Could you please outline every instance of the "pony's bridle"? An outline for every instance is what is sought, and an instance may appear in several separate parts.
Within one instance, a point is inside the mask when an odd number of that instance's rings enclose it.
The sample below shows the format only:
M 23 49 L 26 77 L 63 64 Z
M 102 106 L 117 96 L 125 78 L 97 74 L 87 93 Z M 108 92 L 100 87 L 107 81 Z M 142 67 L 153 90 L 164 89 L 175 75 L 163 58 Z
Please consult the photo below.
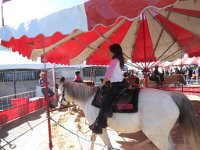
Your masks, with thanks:
M 62 101 L 63 101 L 67 102 L 65 98 L 65 87 L 63 85 L 63 88 L 62 97 L 60 102 L 62 105 Z

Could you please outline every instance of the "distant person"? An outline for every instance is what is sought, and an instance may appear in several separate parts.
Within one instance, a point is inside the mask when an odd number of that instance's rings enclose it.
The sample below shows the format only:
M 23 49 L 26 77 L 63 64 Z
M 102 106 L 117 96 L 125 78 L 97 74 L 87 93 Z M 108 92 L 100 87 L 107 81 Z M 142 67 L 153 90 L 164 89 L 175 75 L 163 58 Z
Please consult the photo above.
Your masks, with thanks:
M 44 81 L 46 81 L 45 72 L 42 71 L 40 74 L 39 84 L 41 88 L 41 91 L 44 97 L 46 97 L 46 88 L 45 84 L 49 84 Z M 48 86 L 48 97 L 51 98 L 52 97 L 53 99 L 54 93 Z M 55 107 L 49 99 L 49 107 L 51 108 L 55 108 Z
M 139 82 L 140 82 L 138 77 L 135 75 L 134 76 L 134 71 L 133 70 L 129 73 L 130 72 L 126 72 L 123 74 L 124 78 L 124 79 L 127 83 L 128 85 L 129 83 L 129 88 L 135 87 L 139 87 Z
M 176 67 L 175 70 L 174 74 L 177 75 L 178 74 L 182 74 L 180 70 L 178 70 L 180 69 Z M 175 87 L 180 87 L 181 86 L 179 82 L 175 83 L 174 84 Z
M 75 73 L 75 77 L 73 81 L 75 82 L 82 83 L 83 83 L 83 81 L 80 75 L 80 71 L 76 71 Z
M 191 67 L 189 67 L 189 74 L 188 72 L 189 76 L 189 83 L 193 83 L 192 82 L 193 68 Z
M 193 71 L 191 79 L 193 84 L 193 81 L 194 83 L 196 79 L 196 75 L 195 71 Z
M 163 80 L 164 82 L 164 77 L 163 73 L 158 70 L 158 66 L 155 66 L 155 68 L 149 79 L 156 82 L 159 86 Z
M 175 70 L 175 74 L 181 74 L 181 72 L 176 66 Z
M 166 70 L 165 72 L 165 76 L 169 76 L 170 75 L 169 70 Z
M 128 72 L 124 72 L 123 75 L 123 76 L 126 81 L 129 77 L 130 73 Z

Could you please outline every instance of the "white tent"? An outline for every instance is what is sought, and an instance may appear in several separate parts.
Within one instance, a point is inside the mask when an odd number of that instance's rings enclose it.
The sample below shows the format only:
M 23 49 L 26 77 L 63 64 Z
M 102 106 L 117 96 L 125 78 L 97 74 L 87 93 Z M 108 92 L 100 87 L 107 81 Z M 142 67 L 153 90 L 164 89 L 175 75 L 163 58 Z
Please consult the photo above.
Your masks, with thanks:
M 36 62 L 30 60 L 26 58 L 19 54 L 17 53 L 19 52 L 12 52 L 8 50 L 3 49 L 1 50 L 0 51 L 0 70 L 4 70 L 17 69 L 42 69 L 44 68 L 44 64 L 39 61 L 41 60 L 39 60 Z M 53 68 L 53 66 L 54 64 L 47 63 L 46 66 L 48 68 Z M 61 67 L 65 67 L 67 66 L 59 65 L 55 65 Z

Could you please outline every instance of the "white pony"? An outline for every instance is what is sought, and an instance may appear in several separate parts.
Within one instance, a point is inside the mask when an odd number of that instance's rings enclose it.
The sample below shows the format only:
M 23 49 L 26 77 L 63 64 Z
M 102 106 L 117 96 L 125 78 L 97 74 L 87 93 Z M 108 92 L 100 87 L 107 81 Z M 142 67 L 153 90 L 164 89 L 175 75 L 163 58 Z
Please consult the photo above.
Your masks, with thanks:
M 171 137 L 170 132 L 177 120 L 178 120 L 184 136 L 188 141 L 190 143 L 191 149 L 196 150 L 200 148 L 199 145 L 197 129 L 195 127 L 194 115 L 192 111 L 193 109 L 192 103 L 190 101 L 184 94 L 176 92 L 169 92 L 156 89 L 147 88 L 140 90 L 139 96 L 138 113 L 113 113 L 112 118 L 108 118 L 107 122 L 108 126 L 116 131 L 123 133 L 133 133 L 137 132 L 141 130 L 155 146 L 162 150 L 175 150 L 176 146 L 173 142 Z M 69 81 L 65 81 L 63 85 L 58 87 L 60 91 L 65 91 L 65 96 L 70 96 L 74 101 L 83 111 L 87 120 L 91 125 L 95 120 L 100 109 L 91 105 L 92 101 L 94 97 L 98 87 L 90 87 L 84 84 L 76 83 Z M 104 128 L 103 132 L 100 136 L 104 143 L 110 148 L 112 148 L 112 146 L 108 136 L 106 128 Z

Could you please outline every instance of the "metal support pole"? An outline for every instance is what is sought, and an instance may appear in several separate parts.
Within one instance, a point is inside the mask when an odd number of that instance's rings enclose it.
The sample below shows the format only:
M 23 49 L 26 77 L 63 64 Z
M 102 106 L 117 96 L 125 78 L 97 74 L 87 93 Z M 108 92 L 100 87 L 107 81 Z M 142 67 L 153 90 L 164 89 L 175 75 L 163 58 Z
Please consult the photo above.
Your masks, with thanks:
M 45 50 L 44 35 L 42 39 L 43 51 L 43 60 L 44 64 L 45 76 L 45 91 L 46 95 L 45 96 L 46 104 L 47 116 L 48 126 L 49 142 L 49 149 L 52 150 L 53 145 L 52 142 L 51 127 L 50 116 L 49 103 L 48 88 L 48 79 L 47 74 L 46 63 L 46 59 Z
M 14 70 L 14 80 L 13 78 L 14 82 L 14 96 L 16 99 L 16 70 Z

